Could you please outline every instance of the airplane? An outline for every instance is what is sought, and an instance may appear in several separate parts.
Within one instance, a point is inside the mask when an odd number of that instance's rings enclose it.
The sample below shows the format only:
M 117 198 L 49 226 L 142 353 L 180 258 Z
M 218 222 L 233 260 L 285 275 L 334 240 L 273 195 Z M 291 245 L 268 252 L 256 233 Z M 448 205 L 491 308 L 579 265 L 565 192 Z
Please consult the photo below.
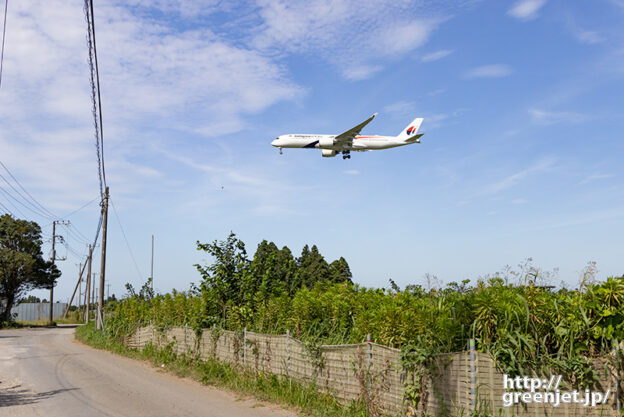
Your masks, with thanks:
M 343 159 L 351 159 L 350 151 L 361 152 L 370 150 L 387 149 L 416 143 L 420 143 L 420 139 L 423 135 L 417 133 L 424 118 L 415 118 L 398 136 L 382 136 L 376 135 L 366 136 L 360 135 L 361 130 L 376 117 L 377 113 L 375 113 L 365 121 L 354 127 L 338 135 L 293 134 L 281 135 L 271 142 L 271 146 L 278 147 L 281 155 L 283 148 L 314 148 L 321 149 L 323 157 L 333 157 L 338 154 L 342 154 Z

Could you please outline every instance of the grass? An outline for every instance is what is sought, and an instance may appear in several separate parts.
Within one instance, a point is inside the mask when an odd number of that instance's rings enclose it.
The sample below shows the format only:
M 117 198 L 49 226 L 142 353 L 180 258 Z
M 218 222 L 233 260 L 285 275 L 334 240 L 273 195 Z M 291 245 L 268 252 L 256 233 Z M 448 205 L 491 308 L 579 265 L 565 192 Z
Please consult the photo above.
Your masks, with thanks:
M 83 323 L 72 318 L 57 318 L 51 324 L 49 320 L 45 319 L 34 321 L 22 321 L 20 320 L 14 322 L 18 327 L 42 327 L 55 326 L 59 324 L 79 324 Z
M 314 385 L 305 385 L 284 377 L 280 377 L 270 374 L 255 373 L 238 366 L 225 363 L 212 359 L 202 361 L 195 358 L 183 355 L 176 355 L 170 345 L 164 349 L 156 349 L 151 344 L 140 350 L 128 348 L 120 342 L 94 329 L 93 324 L 76 328 L 76 338 L 82 342 L 95 348 L 106 350 L 131 358 L 150 361 L 154 366 L 182 377 L 189 377 L 198 381 L 203 384 L 231 390 L 237 393 L 252 396 L 259 400 L 277 403 L 294 408 L 302 415 L 316 417 L 367 417 L 368 413 L 364 404 L 354 401 L 346 405 L 341 404 L 332 396 L 318 392 Z

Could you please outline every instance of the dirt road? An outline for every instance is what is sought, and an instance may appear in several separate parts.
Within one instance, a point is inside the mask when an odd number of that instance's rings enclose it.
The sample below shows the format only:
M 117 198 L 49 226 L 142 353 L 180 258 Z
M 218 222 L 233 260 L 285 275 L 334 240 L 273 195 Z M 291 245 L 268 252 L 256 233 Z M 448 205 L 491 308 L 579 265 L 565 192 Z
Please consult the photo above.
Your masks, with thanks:
M 262 404 L 252 399 L 241 400 L 234 394 L 203 386 L 195 382 L 166 374 L 144 363 L 90 348 L 74 341 L 73 328 L 69 327 L 22 329 L 0 331 L 0 416 L 92 417 L 109 416 L 135 417 L 139 416 L 162 417 L 185 416 L 219 417 L 224 416 L 266 417 L 296 417 L 295 413 L 286 411 L 275 405 Z

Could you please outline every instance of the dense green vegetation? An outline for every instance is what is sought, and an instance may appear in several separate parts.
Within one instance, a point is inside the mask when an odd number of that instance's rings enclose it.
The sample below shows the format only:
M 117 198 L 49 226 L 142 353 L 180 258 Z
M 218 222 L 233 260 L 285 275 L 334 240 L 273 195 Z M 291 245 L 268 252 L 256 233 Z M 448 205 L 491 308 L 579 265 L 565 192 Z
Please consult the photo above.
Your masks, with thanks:
M 624 340 L 624 278 L 609 278 L 604 282 L 594 282 L 595 265 L 589 263 L 578 289 L 572 290 L 540 286 L 545 273 L 527 262 L 516 271 L 511 270 L 472 282 L 451 283 L 442 288 L 424 288 L 416 284 L 400 289 L 391 280 L 389 289 L 366 288 L 352 283 L 348 265 L 343 258 L 328 265 L 316 248 L 305 247 L 300 258 L 295 259 L 288 248 L 278 249 L 273 243 L 261 242 L 252 260 L 247 258 L 244 244 L 232 234 L 224 241 L 198 245 L 198 249 L 205 251 L 215 259 L 211 265 L 196 265 L 202 280 L 188 291 L 154 296 L 147 285 L 137 294 L 129 287 L 130 295 L 119 303 L 111 303 L 107 326 L 114 336 L 122 336 L 135 328 L 139 320 L 164 328 L 187 323 L 198 331 L 214 324 L 233 330 L 246 329 L 266 333 L 284 333 L 288 328 L 298 338 L 318 344 L 363 342 L 368 333 L 378 343 L 401 348 L 405 354 L 404 365 L 416 368 L 425 366 L 435 353 L 466 350 L 469 339 L 475 339 L 478 350 L 490 353 L 504 372 L 514 375 L 525 375 L 534 372 L 560 372 L 574 385 L 589 386 L 599 377 L 589 363 L 590 359 L 610 353 L 614 340 Z
M 179 376 L 190 377 L 204 384 L 227 388 L 243 394 L 252 395 L 258 399 L 281 403 L 301 410 L 304 415 L 319 417 L 363 417 L 367 416 L 365 405 L 358 402 L 343 405 L 329 395 L 319 393 L 315 386 L 306 386 L 284 377 L 262 374 L 256 374 L 251 371 L 246 372 L 234 366 L 211 359 L 201 361 L 192 357 L 175 355 L 170 348 L 159 350 L 155 349 L 150 345 L 140 351 L 128 348 L 107 333 L 103 333 L 95 330 L 93 324 L 76 328 L 76 339 L 96 348 L 109 350 L 121 355 L 127 356 L 132 358 L 150 361 L 153 365 L 174 373 Z
M 44 260 L 41 249 L 42 244 L 41 229 L 37 223 L 15 218 L 8 214 L 2 214 L 0 218 L 0 328 L 12 321 L 11 309 L 15 303 L 22 296 L 33 289 L 40 288 L 49 288 L 54 285 L 61 274 L 53 262 Z

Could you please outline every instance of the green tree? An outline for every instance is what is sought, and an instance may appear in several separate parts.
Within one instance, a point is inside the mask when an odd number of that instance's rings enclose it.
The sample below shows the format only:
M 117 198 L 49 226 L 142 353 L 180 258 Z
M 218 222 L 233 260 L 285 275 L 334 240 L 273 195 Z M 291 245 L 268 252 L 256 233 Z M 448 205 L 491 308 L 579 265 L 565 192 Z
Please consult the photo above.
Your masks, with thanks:
M 41 301 L 39 298 L 33 295 L 31 295 L 25 298 L 22 298 L 18 300 L 18 304 L 27 303 L 40 303 Z
M 32 289 L 53 287 L 61 273 L 52 262 L 43 260 L 41 248 L 42 243 L 40 226 L 36 223 L 13 218 L 11 215 L 5 214 L 0 217 L 0 298 L 5 302 L 4 311 L 0 311 L 0 321 L 8 322 L 11 318 L 10 312 L 14 302 Z
M 350 270 L 349 266 L 346 260 L 342 256 L 339 259 L 332 262 L 329 266 L 329 280 L 335 283 L 346 282 L 352 283 L 352 274 Z
M 232 231 L 225 241 L 214 241 L 210 243 L 201 243 L 197 240 L 197 249 L 206 252 L 214 258 L 214 262 L 209 266 L 196 264 L 195 266 L 202 276 L 202 280 L 200 284 L 201 293 L 205 300 L 208 315 L 217 313 L 225 318 L 228 304 L 240 305 L 243 300 L 242 283 L 249 280 L 250 265 L 244 243 L 236 237 Z M 215 311 L 214 306 L 219 307 L 219 311 Z
M 306 245 L 305 245 L 300 256 L 297 261 L 298 265 L 298 280 L 302 286 L 303 285 L 311 289 L 319 281 L 324 281 L 329 279 L 329 266 L 315 245 L 313 245 L 311 249 Z

